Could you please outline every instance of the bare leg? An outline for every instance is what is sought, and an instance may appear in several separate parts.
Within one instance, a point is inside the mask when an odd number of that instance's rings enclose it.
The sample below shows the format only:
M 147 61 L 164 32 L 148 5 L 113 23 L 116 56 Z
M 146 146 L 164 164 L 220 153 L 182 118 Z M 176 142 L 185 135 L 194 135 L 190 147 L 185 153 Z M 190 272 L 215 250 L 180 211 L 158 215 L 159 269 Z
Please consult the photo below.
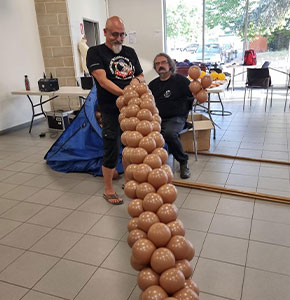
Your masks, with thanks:
M 115 169 L 110 169 L 103 166 L 102 167 L 102 171 L 104 179 L 105 190 L 105 194 L 114 194 L 114 190 L 112 181 Z

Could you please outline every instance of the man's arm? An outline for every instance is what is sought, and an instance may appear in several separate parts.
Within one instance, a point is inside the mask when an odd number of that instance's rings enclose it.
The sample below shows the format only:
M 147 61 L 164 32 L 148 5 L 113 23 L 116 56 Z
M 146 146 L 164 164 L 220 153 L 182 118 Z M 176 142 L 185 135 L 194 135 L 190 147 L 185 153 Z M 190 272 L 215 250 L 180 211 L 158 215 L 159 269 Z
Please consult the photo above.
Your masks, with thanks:
M 120 96 L 124 94 L 123 90 L 107 78 L 105 70 L 101 69 L 97 69 L 91 72 L 91 73 L 98 82 L 102 88 L 117 96 Z
M 136 85 L 136 84 L 141 83 L 145 83 L 145 81 L 144 74 L 143 73 L 139 74 L 139 75 L 132 78 L 131 82 Z

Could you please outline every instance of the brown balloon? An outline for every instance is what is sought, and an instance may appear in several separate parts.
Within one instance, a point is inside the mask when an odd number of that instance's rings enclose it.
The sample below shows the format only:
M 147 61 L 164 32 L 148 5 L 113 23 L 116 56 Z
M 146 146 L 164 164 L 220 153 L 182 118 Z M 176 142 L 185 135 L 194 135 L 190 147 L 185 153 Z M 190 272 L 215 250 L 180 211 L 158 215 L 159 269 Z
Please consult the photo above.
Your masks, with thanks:
M 153 130 L 153 131 L 157 131 L 160 132 L 161 131 L 161 127 L 159 123 L 158 122 L 153 120 L 154 121 L 151 121 L 152 126 Z
M 130 262 L 130 263 L 134 270 L 135 269 L 137 271 L 139 271 L 145 268 L 146 266 L 147 268 L 147 264 L 144 265 L 139 263 L 133 255 L 131 255 Z
M 131 180 L 129 181 L 125 184 L 124 191 L 127 197 L 131 198 L 132 199 L 137 198 L 136 196 L 136 192 L 138 185 L 137 181 Z
M 135 88 L 135 90 L 139 95 L 140 96 L 147 92 L 148 92 L 148 88 L 146 84 L 144 83 L 138 83 Z
M 178 300 L 199 300 L 199 298 L 197 294 L 192 290 L 188 288 L 184 288 L 174 293 L 173 297 L 174 296 Z
M 127 125 L 127 130 L 131 131 L 135 131 L 136 129 L 137 124 L 139 123 L 139 119 L 135 117 L 131 117 L 130 116 L 129 121 L 126 125 Z
M 195 96 L 196 100 L 200 103 L 203 103 L 207 101 L 208 99 L 208 95 L 206 91 L 207 90 L 202 89 L 202 90 L 198 92 Z
M 127 146 L 127 147 L 124 148 L 122 152 L 122 153 L 123 159 L 124 157 L 127 161 L 131 162 L 130 155 L 131 157 L 132 150 L 136 150 L 135 149 Z
M 153 169 L 158 168 L 160 168 L 162 164 L 162 161 L 158 154 L 150 154 L 148 155 L 144 158 L 143 163 L 147 164 L 148 165 Z
M 144 239 L 140 239 L 135 242 L 132 248 L 132 254 L 133 256 L 136 260 L 136 262 L 142 265 L 147 265 L 150 261 L 151 257 L 153 253 L 156 249 L 155 245 L 150 241 L 148 239 L 142 238 Z
M 129 246 L 132 247 L 136 241 L 142 238 L 147 238 L 147 236 L 145 232 L 139 229 L 133 229 L 129 234 L 127 240 Z
M 125 105 L 124 102 L 124 96 L 122 95 L 123 96 L 119 96 L 116 101 L 116 105 L 119 109 L 119 110 Z
M 134 104 L 140 106 L 141 102 L 141 99 L 137 97 L 134 97 L 130 99 L 128 103 L 128 107 L 129 106 Z
M 127 227 L 129 232 L 131 232 L 133 230 L 138 228 L 138 219 L 139 221 L 138 217 L 134 217 L 136 218 L 131 218 L 129 222 L 128 221 L 128 225 Z
M 153 94 L 152 96 L 151 92 L 147 92 L 143 94 L 142 94 L 140 98 L 143 100 L 151 99 L 152 101 L 154 99 Z
M 192 260 L 195 254 L 195 250 L 192 244 L 189 240 L 187 240 L 188 248 L 188 253 L 186 259 L 190 261 Z
M 171 182 L 173 178 L 173 174 L 172 170 L 170 166 L 166 164 L 163 164 L 161 167 L 161 169 L 165 171 L 167 175 L 168 179 L 168 183 L 169 183 Z
M 132 117 L 136 117 L 138 113 L 140 110 L 139 106 L 135 104 L 132 104 L 134 105 L 127 106 L 126 112 L 126 116 L 127 118 Z
M 139 96 L 138 93 L 136 91 L 132 90 L 133 91 L 126 91 L 124 94 L 124 104 L 127 105 L 130 99 L 134 98 L 135 97 L 139 98 L 137 97 Z
M 212 77 L 209 75 L 204 75 L 201 80 L 201 84 L 204 89 L 209 87 L 212 83 Z
M 177 190 L 175 186 L 169 183 L 167 184 L 165 184 L 160 187 L 157 192 L 162 198 L 165 204 L 166 203 L 172 203 L 176 200 L 177 196 Z
M 130 129 L 128 129 L 129 122 L 130 122 L 128 118 L 127 117 L 123 119 L 120 123 L 120 127 L 122 131 L 126 131 Z
M 143 200 L 139 199 L 135 199 L 131 201 L 130 202 L 128 205 L 128 211 L 129 215 L 133 218 L 135 217 L 139 217 L 140 214 L 144 211 L 143 206 Z
M 152 154 L 156 154 L 161 158 L 162 162 L 162 164 L 165 164 L 168 159 L 168 152 L 163 148 L 159 148 L 161 147 L 157 148 L 153 151 L 152 150 Z
M 130 92 L 134 91 L 134 87 L 130 85 L 126 85 L 128 86 L 125 86 L 124 90 L 123 88 L 124 93 Z
M 163 300 L 178 300 L 174 297 L 168 297 Z M 139 299 L 142 300 L 142 299 L 143 298 Z
M 139 184 L 136 190 L 136 194 L 139 199 L 144 199 L 145 196 L 150 193 L 155 193 L 156 191 L 156 189 L 150 184 L 146 182 Z
M 174 204 L 166 203 L 159 208 L 157 212 L 157 216 L 159 217 L 160 221 L 167 224 L 168 223 L 176 220 L 177 216 L 178 209 L 177 208 Z
M 175 268 L 171 268 L 163 272 L 160 276 L 160 285 L 168 294 L 172 294 L 185 287 L 185 278 L 182 272 L 176 268 L 174 267 Z
M 166 270 L 175 266 L 175 259 L 174 255 L 169 249 L 164 247 L 160 247 L 153 252 L 150 263 L 153 270 L 159 274 L 160 274 Z
M 146 195 L 143 200 L 143 207 L 145 211 L 148 211 L 157 212 L 158 209 L 163 205 L 163 201 L 161 197 L 161 196 L 156 193 L 150 193 Z
M 133 177 L 134 171 L 138 169 L 139 165 L 135 164 L 131 164 L 126 168 L 125 172 L 126 178 L 129 180 L 134 180 L 135 178 Z
M 119 123 L 125 118 L 126 118 L 126 115 L 124 113 L 120 113 L 118 117 Z
M 148 176 L 148 182 L 152 185 L 157 189 L 167 183 L 168 179 L 167 173 L 163 170 L 160 168 L 156 168 L 151 171 Z
M 163 137 L 160 132 L 156 131 L 152 131 L 148 136 L 153 137 L 155 139 L 156 145 L 158 148 L 162 148 L 164 146 L 165 142 Z
M 166 225 L 170 228 L 172 236 L 179 235 L 183 236 L 185 235 L 185 231 L 183 223 L 178 219 L 176 220 L 171 222 Z M 144 203 L 143 204 L 144 206 Z
M 143 300 L 162 300 L 168 296 L 166 292 L 161 287 L 157 285 L 154 285 L 149 287 L 143 292 L 142 299 Z
M 160 124 L 161 124 L 161 117 L 157 114 L 153 114 L 153 120 L 156 121 Z
M 140 132 L 143 136 L 145 136 L 152 132 L 153 128 L 151 123 L 147 120 L 142 120 L 141 122 L 140 120 L 136 127 L 136 130 Z
M 199 78 L 201 73 L 201 69 L 197 66 L 191 66 L 188 71 L 188 75 L 193 79 L 197 79 Z
M 186 259 L 188 254 L 189 248 L 187 241 L 183 236 L 177 236 L 177 235 L 172 237 L 167 245 L 167 248 L 170 249 L 175 256 L 176 260 L 179 260 Z
M 126 140 L 128 146 L 131 147 L 138 147 L 139 143 L 143 137 L 143 136 L 140 132 L 136 131 L 131 131 L 130 134 L 127 135 Z
M 189 261 L 185 259 L 181 260 L 177 260 L 176 263 L 175 267 L 179 269 L 184 275 L 185 279 L 187 279 L 192 276 L 193 270 L 192 266 L 191 266 Z
M 140 110 L 137 115 L 137 118 L 140 120 L 145 120 L 152 121 L 153 119 L 153 117 L 151 111 L 147 109 L 140 109 Z
M 145 158 L 148 154 L 146 150 L 140 147 L 138 147 L 134 149 L 135 150 L 130 153 L 130 160 L 132 163 L 139 164 L 143 162 Z
M 151 137 L 146 136 L 142 138 L 139 143 L 139 147 L 143 148 L 149 153 L 150 153 L 156 148 L 156 144 L 155 140 Z
M 147 234 L 148 235 L 148 239 L 152 241 L 155 245 L 157 247 L 165 247 L 171 238 L 171 232 L 169 228 L 166 224 L 158 222 L 157 222 L 150 227 Z
M 202 87 L 201 83 L 197 80 L 193 80 L 189 85 L 189 88 L 192 93 L 197 94 L 202 88 Z
M 188 279 L 186 280 L 185 281 L 185 288 L 188 288 L 192 290 L 193 290 L 198 296 L 200 292 L 198 287 L 196 283 L 192 280 Z
M 137 165 L 138 167 L 134 169 L 133 176 L 133 177 L 138 183 L 147 182 L 148 176 L 149 174 L 152 170 L 150 166 L 142 163 L 142 164 Z
M 147 233 L 147 232 L 152 225 L 159 222 L 159 220 L 158 216 L 154 213 L 149 211 L 144 211 L 146 212 L 143 212 L 139 215 L 138 228 L 142 230 Z
M 144 290 L 153 285 L 158 285 L 159 283 L 159 275 L 154 271 L 150 268 L 146 268 L 142 270 L 141 270 L 138 275 L 137 278 L 137 282 L 140 289 L 144 291 Z

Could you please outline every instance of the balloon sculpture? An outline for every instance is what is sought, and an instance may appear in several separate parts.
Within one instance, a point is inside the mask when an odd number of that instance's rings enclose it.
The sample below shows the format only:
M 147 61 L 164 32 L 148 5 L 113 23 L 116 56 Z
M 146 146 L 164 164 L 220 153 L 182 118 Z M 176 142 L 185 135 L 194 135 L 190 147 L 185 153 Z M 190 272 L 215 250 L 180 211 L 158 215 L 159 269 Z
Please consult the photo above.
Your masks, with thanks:
M 163 149 L 164 140 L 160 132 L 160 126 L 161 120 L 156 107 L 154 98 L 146 84 L 140 83 L 135 86 L 131 85 L 125 87 L 124 94 L 117 99 L 116 104 L 120 111 L 119 119 L 121 128 L 123 132 L 121 137 L 122 143 L 126 146 L 123 151 L 123 162 L 125 169 L 125 177 L 127 181 L 124 188 L 125 193 L 131 200 L 128 206 L 128 212 L 131 218 L 128 224 L 128 244 L 132 248 L 131 263 L 132 267 L 139 272 L 137 280 L 141 291 L 140 300 L 199 300 L 199 290 L 196 284 L 191 278 L 193 270 L 189 262 L 194 256 L 194 249 L 190 241 L 184 237 L 185 231 L 182 222 L 177 219 L 177 207 L 173 204 L 177 197 L 177 188 L 171 183 L 173 176 L 171 168 L 165 164 L 168 158 L 167 150 Z

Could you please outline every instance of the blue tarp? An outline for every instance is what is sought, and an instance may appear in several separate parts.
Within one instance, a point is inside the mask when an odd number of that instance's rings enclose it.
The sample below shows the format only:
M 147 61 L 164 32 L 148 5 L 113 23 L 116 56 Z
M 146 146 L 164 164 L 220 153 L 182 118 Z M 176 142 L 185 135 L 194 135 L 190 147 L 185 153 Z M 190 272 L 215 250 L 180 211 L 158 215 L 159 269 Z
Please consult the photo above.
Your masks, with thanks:
M 96 88 L 94 85 L 79 113 L 70 125 L 52 146 L 46 154 L 44 158 L 49 166 L 53 169 L 60 172 L 84 172 L 89 173 L 95 176 L 102 176 L 102 169 L 101 171 L 103 152 L 102 130 L 97 121 L 95 115 L 96 108 L 98 104 L 97 97 Z M 121 151 L 117 169 L 118 173 L 123 173 L 123 167 L 121 161 Z

